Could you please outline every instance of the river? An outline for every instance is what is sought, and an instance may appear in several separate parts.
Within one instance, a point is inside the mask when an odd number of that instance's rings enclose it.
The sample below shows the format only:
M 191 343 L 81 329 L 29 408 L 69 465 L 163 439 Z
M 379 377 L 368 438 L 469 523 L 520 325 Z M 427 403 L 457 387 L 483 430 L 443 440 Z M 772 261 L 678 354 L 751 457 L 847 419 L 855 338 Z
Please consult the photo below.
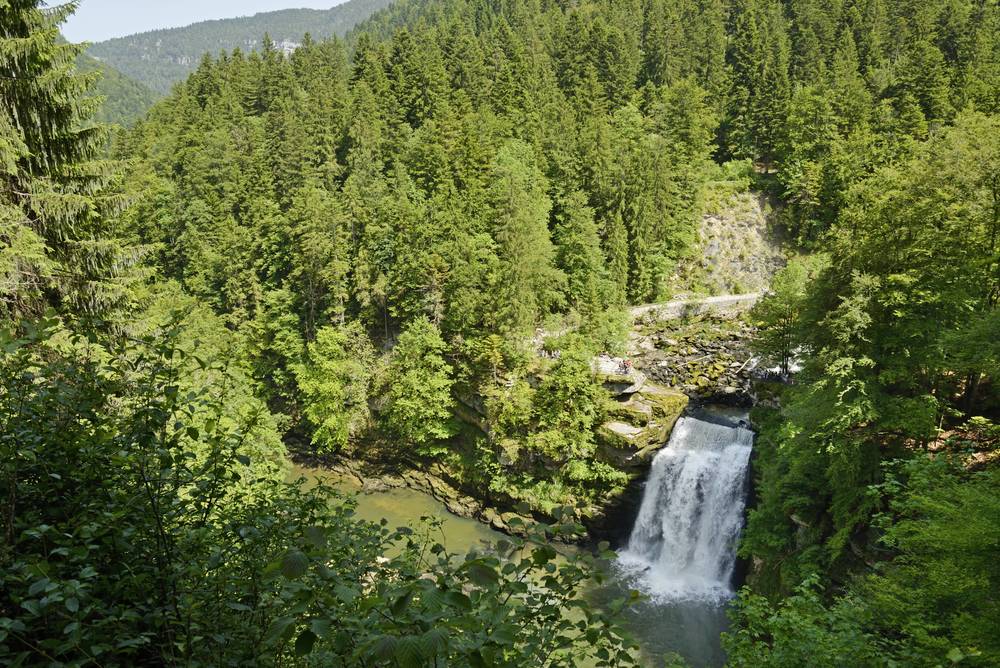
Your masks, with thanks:
M 725 607 L 717 602 L 672 600 L 657 597 L 644 599 L 625 611 L 623 623 L 640 644 L 648 666 L 663 666 L 664 656 L 674 653 L 682 657 L 694 668 L 712 668 L 723 665 L 724 657 L 719 641 L 719 634 L 726 629 Z M 375 522 L 385 518 L 391 526 L 417 526 L 423 517 L 434 517 L 442 521 L 442 542 L 449 551 L 461 553 L 505 537 L 478 521 L 451 515 L 439 501 L 424 493 L 406 488 L 364 493 L 356 480 L 333 472 L 296 466 L 293 473 L 309 480 L 321 479 L 347 494 L 357 494 L 357 517 Z M 595 586 L 586 596 L 596 607 L 627 595 L 633 586 L 640 586 L 633 577 L 625 575 L 618 566 L 611 566 L 611 576 L 602 587 Z M 566 546 L 560 545 L 559 550 L 566 551 Z

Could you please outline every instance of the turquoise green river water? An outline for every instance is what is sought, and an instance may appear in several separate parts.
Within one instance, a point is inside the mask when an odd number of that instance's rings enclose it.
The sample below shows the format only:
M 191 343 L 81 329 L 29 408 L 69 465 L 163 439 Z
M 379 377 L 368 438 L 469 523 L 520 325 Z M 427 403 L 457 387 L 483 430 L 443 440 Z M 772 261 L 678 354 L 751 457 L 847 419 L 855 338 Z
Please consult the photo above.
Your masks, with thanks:
M 719 634 L 727 628 L 724 608 L 696 603 L 658 603 L 651 601 L 641 601 L 624 612 L 624 625 L 639 642 L 648 666 L 661 666 L 665 655 L 676 652 L 696 668 L 721 666 L 725 659 L 719 644 Z M 449 551 L 458 553 L 503 539 L 504 535 L 475 520 L 459 517 L 449 513 L 439 501 L 424 493 L 406 488 L 364 493 L 357 481 L 330 471 L 294 466 L 292 475 L 310 480 L 321 479 L 346 494 L 357 494 L 356 516 L 369 521 L 377 522 L 384 518 L 392 526 L 419 526 L 423 517 L 434 517 L 442 521 L 442 537 L 438 539 Z M 628 586 L 612 576 L 604 586 L 594 588 L 588 595 L 588 599 L 598 606 L 628 594 Z

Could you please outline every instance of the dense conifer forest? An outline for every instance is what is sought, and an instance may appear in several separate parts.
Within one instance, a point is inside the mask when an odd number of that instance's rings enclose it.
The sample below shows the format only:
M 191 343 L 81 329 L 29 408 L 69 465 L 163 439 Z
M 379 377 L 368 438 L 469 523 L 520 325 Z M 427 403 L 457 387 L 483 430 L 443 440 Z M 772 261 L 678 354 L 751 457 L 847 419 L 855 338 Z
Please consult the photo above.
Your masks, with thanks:
M 159 97 L 147 87 L 127 77 L 111 67 L 84 54 L 79 54 L 77 61 L 77 68 L 80 73 L 95 72 L 98 77 L 91 90 L 93 96 L 101 98 L 102 103 L 95 113 L 93 119 L 100 123 L 128 127 L 145 115 Z
M 666 301 L 677 294 L 680 267 L 698 257 L 701 214 L 716 193 L 755 191 L 769 200 L 788 261 L 750 314 L 756 352 L 780 370 L 756 383 L 754 501 L 739 550 L 751 567 L 724 641 L 731 666 L 990 666 L 1000 664 L 1000 150 L 1000 6 L 990 0 L 494 0 L 399 0 L 340 38 L 303 40 L 290 55 L 262 36 L 262 49 L 206 54 L 192 74 L 116 140 L 94 119 L 93 78 L 75 67 L 80 48 L 63 42 L 57 30 L 74 3 L 51 9 L 34 0 L 0 0 L 0 531 L 0 662 L 23 665 L 611 666 L 643 661 L 617 616 L 630 600 L 592 607 L 581 594 L 602 572 L 607 545 L 559 558 L 549 539 L 580 540 L 596 513 L 626 492 L 630 479 L 600 447 L 600 426 L 616 408 L 592 368 L 595 355 L 624 351 L 634 305 Z M 335 489 L 288 483 L 289 455 L 305 460 L 440 471 L 496 508 L 519 508 L 510 539 L 492 549 L 453 556 L 433 532 L 364 523 Z
M 221 51 L 229 52 L 236 48 L 248 51 L 261 48 L 265 34 L 290 49 L 299 44 L 307 32 L 319 39 L 343 35 L 376 11 L 388 5 L 387 0 L 347 0 L 327 10 L 288 9 L 232 18 L 198 22 L 183 27 L 162 29 L 110 39 L 90 45 L 86 53 L 154 91 L 157 96 L 168 95 L 173 85 L 182 81 L 196 68 L 205 54 L 217 54 Z

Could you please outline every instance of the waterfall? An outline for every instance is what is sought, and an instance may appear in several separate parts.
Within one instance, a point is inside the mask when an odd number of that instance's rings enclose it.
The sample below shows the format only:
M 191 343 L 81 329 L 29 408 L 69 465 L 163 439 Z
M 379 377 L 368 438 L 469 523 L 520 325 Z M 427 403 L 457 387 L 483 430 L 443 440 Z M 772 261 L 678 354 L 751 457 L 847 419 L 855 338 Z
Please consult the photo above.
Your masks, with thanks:
M 639 580 L 639 587 L 655 598 L 709 600 L 724 599 L 730 597 L 736 546 L 743 523 L 746 479 L 754 432 L 742 426 L 728 426 L 685 416 L 678 421 L 667 445 L 654 459 L 639 511 L 626 549 L 620 553 L 619 564 L 626 574 Z

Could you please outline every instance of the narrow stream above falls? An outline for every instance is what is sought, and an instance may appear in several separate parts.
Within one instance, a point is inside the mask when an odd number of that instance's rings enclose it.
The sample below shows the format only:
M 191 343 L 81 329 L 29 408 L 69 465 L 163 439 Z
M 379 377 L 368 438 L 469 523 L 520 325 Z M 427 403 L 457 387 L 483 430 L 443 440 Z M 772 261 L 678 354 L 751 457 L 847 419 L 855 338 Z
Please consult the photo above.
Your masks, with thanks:
M 603 605 L 637 588 L 647 596 L 625 612 L 625 625 L 640 643 L 649 665 L 660 666 L 664 656 L 675 652 L 696 668 L 721 666 L 725 660 L 718 636 L 727 629 L 726 604 L 731 597 L 736 545 L 743 522 L 747 472 L 753 435 L 745 426 L 746 414 L 726 409 L 713 409 L 679 420 L 666 447 L 656 455 L 644 490 L 641 506 L 626 545 L 619 546 L 619 559 L 611 567 L 611 579 L 587 594 L 595 606 Z M 443 542 L 450 551 L 461 553 L 505 537 L 482 523 L 450 514 L 441 502 L 424 493 L 404 488 L 364 493 L 356 480 L 333 472 L 296 466 L 293 475 L 326 482 L 346 493 L 357 493 L 357 517 L 376 522 L 385 518 L 391 526 L 416 525 L 427 515 L 442 520 Z

